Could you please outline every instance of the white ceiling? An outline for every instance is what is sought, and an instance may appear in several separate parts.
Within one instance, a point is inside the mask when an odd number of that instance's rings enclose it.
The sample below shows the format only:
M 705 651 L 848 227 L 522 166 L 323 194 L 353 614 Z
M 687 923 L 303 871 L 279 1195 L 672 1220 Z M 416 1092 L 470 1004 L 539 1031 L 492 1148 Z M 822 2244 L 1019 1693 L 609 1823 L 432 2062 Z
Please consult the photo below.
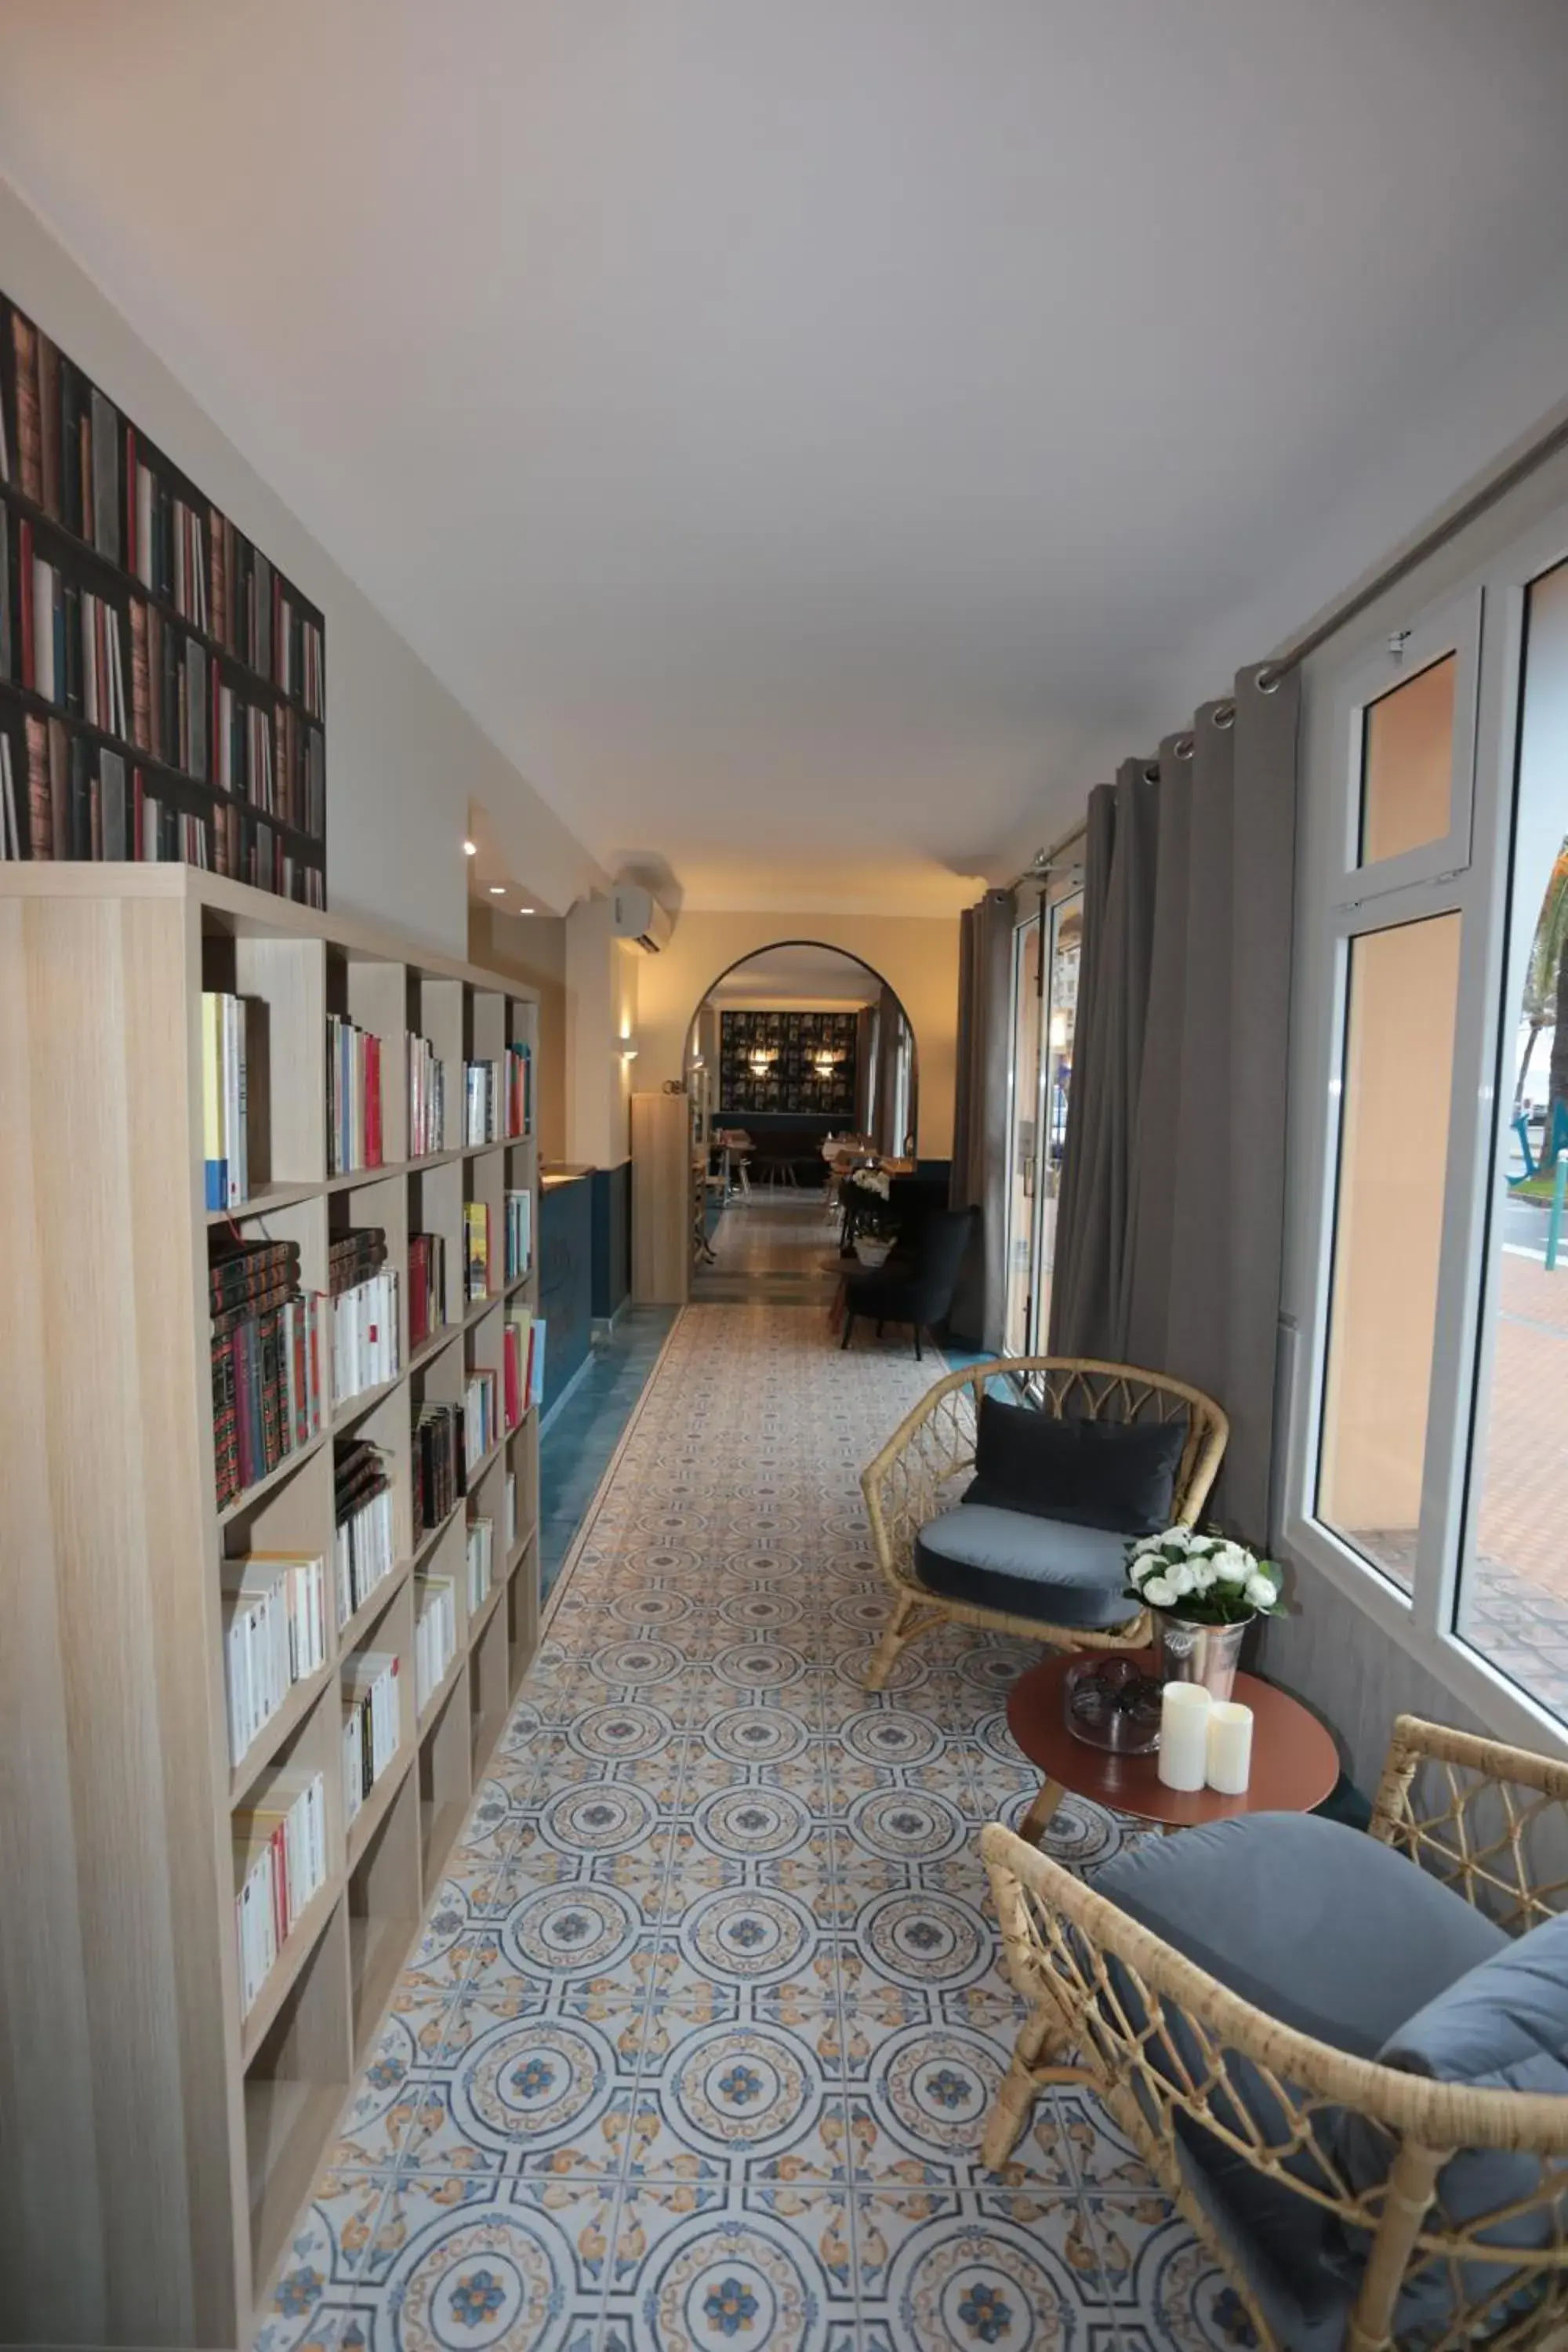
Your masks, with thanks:
M 761 1002 L 853 1005 L 875 1003 L 881 984 L 878 976 L 851 957 L 827 948 L 802 945 L 769 948 L 736 965 L 710 992 L 709 1001 L 721 1005 Z
M 1568 346 L 1568 6 L 1553 0 L 0 0 L 0 167 L 608 868 L 642 850 L 668 856 L 689 905 L 940 907 L 973 895 L 967 877 L 1050 835 L 1119 751 L 1137 750 L 1304 615 L 1491 453 Z

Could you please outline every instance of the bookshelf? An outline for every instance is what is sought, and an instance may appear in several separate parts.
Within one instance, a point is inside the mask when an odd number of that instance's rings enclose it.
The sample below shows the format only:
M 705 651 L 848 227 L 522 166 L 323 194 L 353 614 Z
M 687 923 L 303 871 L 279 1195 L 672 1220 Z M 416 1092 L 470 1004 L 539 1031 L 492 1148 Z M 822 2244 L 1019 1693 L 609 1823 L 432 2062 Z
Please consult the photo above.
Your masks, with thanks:
M 538 1412 L 498 1433 L 450 1509 L 416 1534 L 411 1433 L 419 1404 L 459 1402 L 474 1370 L 496 1368 L 506 1312 L 538 1300 L 535 1265 L 471 1303 L 463 1297 L 463 1204 L 531 1190 L 537 1238 L 537 1146 L 531 1136 L 464 1147 L 462 1060 L 537 1046 L 537 1002 L 527 988 L 188 866 L 22 863 L 0 868 L 0 1221 L 13 1256 L 0 1397 L 10 1448 L 0 1541 L 9 1612 L 0 1677 L 13 1769 L 0 1779 L 0 1843 L 18 1899 L 0 1907 L 0 2007 L 14 2021 L 0 2150 L 1 2341 L 241 2347 L 539 1639 Z M 350 1228 L 379 1232 L 399 1282 L 397 1374 L 322 1410 L 320 1429 L 218 1509 L 208 1265 L 234 1238 L 294 1244 L 303 1286 L 324 1287 L 331 1239 Z M 327 1654 L 233 1759 L 219 1576 L 224 1559 L 276 1552 L 327 1561 Z M 243 2015 L 230 1821 L 279 1767 L 324 1780 L 326 1877 L 295 1914 L 249 2010 Z M 241 993 L 249 1030 L 249 1197 L 230 1214 L 205 1207 L 202 991 Z M 345 1013 L 384 1040 L 383 1164 L 328 1177 L 325 1043 L 329 1013 Z M 333 1467 L 347 1444 L 375 1447 L 390 1499 L 392 1566 L 339 1624 Z M 344 1682 L 395 1658 L 395 1747 L 351 1819 L 343 1766 Z M 403 1032 L 426 1036 L 447 1066 L 441 1150 L 408 1158 Z M 457 1649 L 422 1709 L 415 1693 L 416 1578 L 455 1579 Z M 424 1345 L 409 1348 L 407 1253 L 417 1234 L 445 1241 L 445 1297 Z M 468 1521 L 492 1525 L 489 1590 L 468 1610 Z
M 0 860 L 140 858 L 190 863 L 319 908 L 326 902 L 324 616 L 27 315 L 0 294 Z

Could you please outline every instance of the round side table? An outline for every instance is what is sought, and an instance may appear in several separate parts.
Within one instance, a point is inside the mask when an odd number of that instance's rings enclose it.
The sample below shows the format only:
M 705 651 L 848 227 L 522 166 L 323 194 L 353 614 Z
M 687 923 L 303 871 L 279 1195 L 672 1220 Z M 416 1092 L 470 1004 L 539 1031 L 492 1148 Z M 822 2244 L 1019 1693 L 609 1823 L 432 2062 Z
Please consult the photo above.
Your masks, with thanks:
M 1079 1740 L 1067 1727 L 1063 1689 L 1068 1668 L 1080 1661 L 1070 1654 L 1058 1654 L 1022 1675 L 1008 1693 L 1007 1727 L 1023 1752 L 1044 1774 L 1043 1785 L 1020 1825 L 1020 1835 L 1036 1842 L 1067 1791 L 1172 1830 L 1251 1811 L 1311 1811 L 1331 1794 L 1339 1778 L 1339 1757 L 1331 1735 L 1311 1713 L 1289 1695 L 1248 1674 L 1237 1674 L 1233 1697 L 1253 1709 L 1254 1724 L 1250 1784 L 1244 1795 L 1226 1796 L 1207 1789 L 1187 1793 L 1169 1789 L 1157 1777 L 1158 1752 L 1131 1757 L 1106 1752 Z M 1156 1672 L 1154 1655 L 1147 1654 L 1147 1668 Z

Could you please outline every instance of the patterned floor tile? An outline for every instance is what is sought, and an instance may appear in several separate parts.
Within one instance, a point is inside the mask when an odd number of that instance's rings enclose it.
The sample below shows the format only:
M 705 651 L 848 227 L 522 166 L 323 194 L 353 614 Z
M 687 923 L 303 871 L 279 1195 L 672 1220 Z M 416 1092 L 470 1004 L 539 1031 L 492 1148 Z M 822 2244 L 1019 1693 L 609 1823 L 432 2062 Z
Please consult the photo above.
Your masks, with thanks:
M 1037 1785 L 1005 1729 L 1005 1694 L 1032 1651 L 947 1628 L 903 1653 L 885 1691 L 868 1695 L 864 1674 L 888 1604 L 868 1550 L 858 1473 L 926 1387 L 931 1368 L 871 1344 L 842 1356 L 816 1312 L 770 1304 L 694 1305 L 642 1395 L 531 1675 L 433 1900 L 416 1950 L 288 2252 L 258 2352 L 369 2352 L 458 2344 L 493 2352 L 733 2352 L 742 2345 L 817 2351 L 1216 2352 L 1241 2341 L 1232 2298 L 1096 2102 L 1070 2087 L 1042 2098 L 1010 2164 L 994 2175 L 979 2164 L 981 2129 L 1023 2012 L 1003 1972 L 977 1831 L 987 1819 L 1017 1820 Z M 1068 1799 L 1048 1828 L 1049 1851 L 1090 1872 L 1124 1846 L 1131 1825 Z M 774 1222 L 821 1253 L 818 1211 L 778 1204 Z

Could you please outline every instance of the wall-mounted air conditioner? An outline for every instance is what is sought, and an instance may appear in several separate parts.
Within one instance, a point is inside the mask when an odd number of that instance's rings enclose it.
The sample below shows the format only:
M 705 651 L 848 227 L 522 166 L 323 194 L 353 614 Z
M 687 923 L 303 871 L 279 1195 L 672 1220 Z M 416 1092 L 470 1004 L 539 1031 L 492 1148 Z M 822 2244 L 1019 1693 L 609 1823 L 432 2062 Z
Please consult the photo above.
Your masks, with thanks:
M 673 929 L 673 919 L 647 889 L 636 885 L 616 885 L 612 895 L 612 929 L 616 938 L 630 940 L 646 952 L 654 954 L 668 944 Z

